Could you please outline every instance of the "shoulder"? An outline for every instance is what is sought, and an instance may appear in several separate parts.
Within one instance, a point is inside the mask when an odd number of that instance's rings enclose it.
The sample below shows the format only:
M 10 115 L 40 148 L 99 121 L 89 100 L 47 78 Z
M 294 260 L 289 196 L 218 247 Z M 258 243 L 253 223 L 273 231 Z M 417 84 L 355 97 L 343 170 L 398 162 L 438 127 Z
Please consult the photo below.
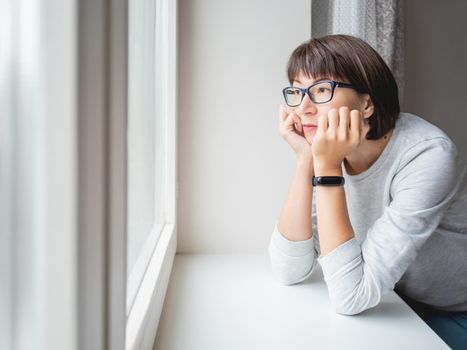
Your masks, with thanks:
M 394 196 L 399 192 L 403 190 L 407 193 L 411 193 L 416 190 L 419 191 L 417 196 L 424 191 L 438 191 L 442 195 L 446 195 L 456 184 L 459 180 L 460 162 L 458 151 L 453 141 L 437 126 L 413 114 L 403 113 L 398 127 L 400 128 L 397 143 L 397 151 L 395 173 L 393 173 L 391 184 L 391 195 Z
M 440 157 L 453 159 L 457 158 L 458 154 L 457 147 L 447 134 L 439 127 L 416 115 L 408 113 L 401 113 L 397 123 L 399 133 L 396 147 L 400 160 L 400 167 L 419 157 L 423 154 L 425 159 L 430 160 L 430 154 L 434 157 Z M 435 161 L 441 162 L 441 159 L 431 159 Z
M 442 138 L 451 141 L 449 137 L 441 128 L 425 119 L 421 117 L 414 114 L 403 112 L 405 113 L 400 113 L 399 118 L 397 121 L 400 131 L 401 135 L 409 145 L 417 143 L 421 141 L 438 138 Z

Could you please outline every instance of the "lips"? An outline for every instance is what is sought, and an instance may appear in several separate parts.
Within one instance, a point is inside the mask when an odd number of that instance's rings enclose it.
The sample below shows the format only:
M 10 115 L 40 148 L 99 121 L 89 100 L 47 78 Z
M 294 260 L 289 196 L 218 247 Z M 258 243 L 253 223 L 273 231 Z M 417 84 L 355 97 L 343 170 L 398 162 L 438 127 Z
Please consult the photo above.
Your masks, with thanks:
M 303 129 L 307 131 L 317 130 L 315 129 L 317 129 L 317 125 L 313 125 L 309 124 L 310 125 L 303 125 Z

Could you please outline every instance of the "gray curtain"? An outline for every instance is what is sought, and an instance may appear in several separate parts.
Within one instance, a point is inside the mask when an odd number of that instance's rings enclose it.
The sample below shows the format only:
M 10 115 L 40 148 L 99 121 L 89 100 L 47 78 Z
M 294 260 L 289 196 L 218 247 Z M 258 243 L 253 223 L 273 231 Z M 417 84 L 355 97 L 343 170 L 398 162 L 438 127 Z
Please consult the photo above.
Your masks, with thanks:
M 403 0 L 312 0 L 311 25 L 311 37 L 318 37 L 330 34 L 349 34 L 361 38 L 370 44 L 384 59 L 392 71 L 398 84 L 400 101 L 402 101 L 404 82 L 404 37 Z

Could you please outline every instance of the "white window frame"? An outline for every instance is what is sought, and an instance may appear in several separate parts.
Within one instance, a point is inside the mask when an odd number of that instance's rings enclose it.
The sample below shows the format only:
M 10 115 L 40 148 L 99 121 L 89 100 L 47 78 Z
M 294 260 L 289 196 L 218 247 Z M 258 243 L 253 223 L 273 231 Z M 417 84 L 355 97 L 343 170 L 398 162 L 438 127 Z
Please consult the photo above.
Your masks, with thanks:
M 139 280 L 139 276 L 145 268 L 144 275 L 137 291 L 130 290 L 128 295 L 129 305 L 126 329 L 126 349 L 152 349 L 169 281 L 177 245 L 176 224 L 177 178 L 177 141 L 176 137 L 177 121 L 177 1 L 171 0 L 156 0 L 156 41 L 155 45 L 156 59 L 156 89 L 158 105 L 156 109 L 157 117 L 164 119 L 166 142 L 165 148 L 166 153 L 164 197 L 163 204 L 165 211 L 165 224 L 159 237 L 159 228 L 155 225 L 143 248 L 142 254 L 135 269 L 136 273 L 130 277 Z M 145 264 L 149 259 L 149 264 L 146 269 Z M 150 254 L 150 259 L 146 258 Z
M 161 105 L 162 117 L 166 119 L 166 174 L 165 195 L 166 222 L 134 298 L 133 304 L 126 318 L 126 294 L 127 162 L 127 113 L 128 5 L 125 0 L 108 0 L 110 11 L 105 12 L 105 0 L 80 0 L 79 5 L 80 64 L 79 69 L 79 116 L 80 173 L 79 200 L 80 213 L 79 222 L 84 232 L 80 241 L 79 259 L 80 265 L 79 283 L 81 291 L 79 300 L 83 308 L 79 308 L 79 348 L 85 348 L 138 349 L 152 349 L 176 250 L 176 200 L 177 168 L 176 149 L 177 31 L 177 1 L 157 0 L 156 35 L 158 39 L 156 44 L 157 60 L 160 65 L 156 70 L 162 73 L 161 90 Z M 151 251 L 149 247 L 143 247 L 146 252 Z
M 36 8 L 24 14 L 40 14 L 44 24 L 37 32 L 41 35 L 33 49 L 41 53 L 38 61 L 40 74 L 34 87 L 41 94 L 35 97 L 43 118 L 37 121 L 39 130 L 17 128 L 22 140 L 4 137 L 1 144 L 17 150 L 26 150 L 28 137 L 32 135 L 40 140 L 40 149 L 34 150 L 40 174 L 33 178 L 23 172 L 9 195 L 0 202 L 3 208 L 8 205 L 7 199 L 15 198 L 14 206 L 4 213 L 11 221 L 2 221 L 2 227 L 11 232 L 1 237 L 2 251 L 11 248 L 12 254 L 3 256 L 7 267 L 0 270 L 0 279 L 8 290 L 2 304 L 13 298 L 16 283 L 10 278 L 14 273 L 35 290 L 17 295 L 0 320 L 2 325 L 2 344 L 19 348 L 62 349 L 151 349 L 154 341 L 176 249 L 176 88 L 176 37 L 177 1 L 158 0 L 158 32 L 162 34 L 160 63 L 162 73 L 162 110 L 166 120 L 167 150 L 165 198 L 166 222 L 149 262 L 128 317 L 126 312 L 127 216 L 127 84 L 128 40 L 128 0 L 43 0 L 34 2 Z M 27 153 L 3 159 L 16 170 L 22 168 L 17 164 L 30 164 Z M 6 92 L 20 80 L 8 63 L 11 68 L 1 92 Z M 32 180 L 36 202 L 31 204 L 24 190 Z M 9 1 L 2 4 L 15 4 L 12 11 L 29 3 Z M 31 118 L 23 111 L 18 120 L 29 122 Z M 9 94 L 5 94 L 5 108 L 13 107 L 8 100 Z M 22 94 L 15 101 L 23 102 L 22 97 L 35 94 Z M 32 229 L 36 239 L 29 244 Z M 36 58 L 24 51 L 25 59 Z M 30 269 L 32 259 L 40 263 Z M 6 124 L 6 132 L 12 127 Z M 23 223 L 21 228 L 14 223 Z

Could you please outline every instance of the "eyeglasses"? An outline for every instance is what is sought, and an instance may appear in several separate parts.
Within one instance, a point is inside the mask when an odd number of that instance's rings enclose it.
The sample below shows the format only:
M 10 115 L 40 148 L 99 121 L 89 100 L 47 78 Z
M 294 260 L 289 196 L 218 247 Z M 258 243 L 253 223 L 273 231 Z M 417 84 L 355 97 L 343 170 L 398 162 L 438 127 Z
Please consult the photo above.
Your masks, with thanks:
M 306 88 L 293 87 L 293 86 L 284 88 L 282 91 L 287 105 L 291 107 L 296 107 L 301 104 L 306 92 L 313 103 L 318 104 L 329 102 L 333 97 L 334 91 L 336 87 L 352 88 L 356 89 L 352 84 L 334 81 L 335 80 L 321 80 L 313 84 Z

